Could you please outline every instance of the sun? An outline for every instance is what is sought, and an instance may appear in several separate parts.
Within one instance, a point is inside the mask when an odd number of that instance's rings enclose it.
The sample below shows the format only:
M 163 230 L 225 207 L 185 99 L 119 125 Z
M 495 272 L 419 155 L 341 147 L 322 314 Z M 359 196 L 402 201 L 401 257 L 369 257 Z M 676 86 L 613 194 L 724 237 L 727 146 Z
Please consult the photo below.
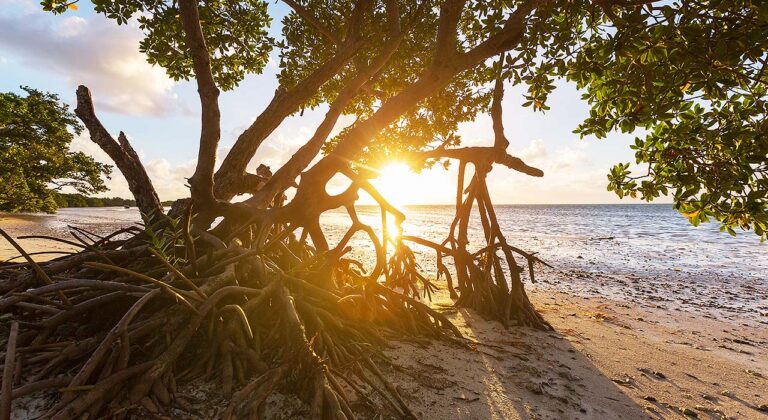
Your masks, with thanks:
M 379 170 L 379 176 L 371 181 L 387 201 L 388 201 L 396 207 L 401 208 L 407 204 L 412 204 L 414 191 L 417 180 L 417 175 L 410 169 L 408 165 L 402 162 L 391 162 Z

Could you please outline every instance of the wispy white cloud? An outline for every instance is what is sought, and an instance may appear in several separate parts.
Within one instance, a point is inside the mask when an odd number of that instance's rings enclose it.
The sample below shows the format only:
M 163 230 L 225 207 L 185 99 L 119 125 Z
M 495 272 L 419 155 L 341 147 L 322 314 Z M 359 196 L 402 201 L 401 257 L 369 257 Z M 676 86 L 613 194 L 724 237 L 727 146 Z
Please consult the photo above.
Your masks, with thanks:
M 521 150 L 518 154 L 520 158 L 529 163 L 538 162 L 547 157 L 548 155 L 548 151 L 545 142 L 541 139 L 535 139 L 530 142 L 528 146 Z
M 142 159 L 145 168 L 161 200 L 171 200 L 188 196 L 189 191 L 186 185 L 188 179 L 194 171 L 195 162 L 191 161 L 175 164 L 166 159 L 155 159 L 146 161 L 145 154 L 142 150 L 136 151 Z M 90 140 L 86 132 L 74 139 L 70 147 L 71 151 L 80 151 L 93 157 L 98 161 L 112 165 L 114 170 L 110 179 L 105 181 L 109 191 L 100 195 L 105 196 L 117 196 L 127 198 L 133 197 L 126 181 L 107 154 L 97 145 Z
M 528 163 L 543 170 L 545 177 L 537 178 L 517 173 L 511 173 L 503 167 L 493 171 L 489 179 L 489 185 L 495 200 L 500 203 L 582 203 L 615 202 L 618 198 L 606 190 L 606 178 L 607 168 L 602 168 L 595 162 L 593 148 L 588 142 L 581 143 L 574 141 L 573 145 L 551 148 L 543 139 L 534 139 L 517 154 Z
M 96 105 L 102 110 L 131 115 L 160 115 L 185 109 L 178 102 L 172 90 L 174 83 L 161 68 L 149 65 L 137 48 L 142 35 L 136 24 L 120 26 L 100 15 L 83 16 L 77 15 L 54 16 L 35 7 L 36 1 L 15 2 L 20 5 L 11 12 L 0 11 L 0 48 L 17 57 L 20 64 L 50 73 L 52 77 L 64 79 L 72 88 L 80 84 L 88 85 L 93 92 Z

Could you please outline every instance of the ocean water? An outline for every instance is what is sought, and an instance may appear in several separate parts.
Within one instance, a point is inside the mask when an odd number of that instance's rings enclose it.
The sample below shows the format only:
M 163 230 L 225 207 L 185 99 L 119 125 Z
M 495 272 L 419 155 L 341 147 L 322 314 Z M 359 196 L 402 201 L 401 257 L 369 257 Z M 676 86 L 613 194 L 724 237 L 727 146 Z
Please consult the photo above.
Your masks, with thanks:
M 743 232 L 734 237 L 719 231 L 716 222 L 694 227 L 668 204 L 632 204 L 628 205 L 498 205 L 496 211 L 501 227 L 509 243 L 530 252 L 537 252 L 539 257 L 559 269 L 622 274 L 683 275 L 701 278 L 713 277 L 729 279 L 768 278 L 768 243 L 760 243 L 758 237 L 751 232 Z M 136 208 L 68 208 L 59 210 L 56 215 L 34 216 L 44 230 L 54 234 L 67 235 L 67 225 L 77 225 L 101 234 L 138 222 L 140 218 Z M 406 206 L 403 210 L 406 216 L 403 226 L 404 234 L 419 236 L 439 243 L 446 237 L 454 210 L 453 205 L 439 206 Z M 334 210 L 323 215 L 322 222 L 330 244 L 336 244 L 351 223 L 344 210 Z M 366 237 L 359 233 L 352 240 L 353 253 L 371 263 L 372 248 Z M 378 207 L 362 206 L 357 209 L 361 219 L 380 233 L 380 213 Z M 412 246 L 425 271 L 430 272 L 434 266 L 434 252 L 418 246 Z M 473 218 L 469 231 L 471 246 L 478 250 L 484 245 L 479 220 Z
M 583 271 L 621 274 L 684 275 L 705 278 L 709 273 L 719 278 L 768 278 L 768 243 L 760 243 L 759 238 L 751 232 L 740 233 L 735 237 L 719 231 L 718 224 L 712 223 L 694 227 L 668 204 L 633 204 L 629 205 L 505 205 L 495 206 L 498 219 L 508 243 L 530 252 L 537 252 L 539 257 L 556 268 Z M 406 220 L 403 227 L 404 234 L 421 236 L 439 243 L 446 237 L 454 212 L 453 206 L 411 206 L 404 209 Z M 334 211 L 326 214 L 325 219 L 331 227 L 327 229 L 329 238 L 337 240 L 347 223 L 344 212 Z M 470 226 L 470 243 L 476 250 L 483 247 L 483 239 L 480 221 L 474 217 Z M 376 227 L 380 226 L 380 213 L 377 207 L 363 207 L 358 209 L 361 219 Z M 432 251 L 414 246 L 425 267 L 431 268 L 434 259 Z M 359 237 L 355 243 L 361 247 L 366 246 L 364 238 Z

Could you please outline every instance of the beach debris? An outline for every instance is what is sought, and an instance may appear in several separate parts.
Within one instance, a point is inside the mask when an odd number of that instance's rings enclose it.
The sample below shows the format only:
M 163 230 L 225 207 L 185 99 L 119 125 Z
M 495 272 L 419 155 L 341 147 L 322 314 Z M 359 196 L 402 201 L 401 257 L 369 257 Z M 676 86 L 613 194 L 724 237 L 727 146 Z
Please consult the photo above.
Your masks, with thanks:
M 753 376 L 760 378 L 764 378 L 764 375 L 761 373 L 750 369 L 746 369 L 745 372 Z
M 735 396 L 735 394 L 731 391 L 726 389 L 720 392 L 720 395 L 725 396 L 730 398 L 734 398 Z
M 666 379 L 666 376 L 662 373 L 658 371 L 653 370 L 649 368 L 638 368 L 639 371 L 649 376 L 651 376 L 660 379 Z
M 643 397 L 643 400 L 651 402 L 657 402 L 658 400 L 654 397 L 650 395 L 647 395 Z
M 687 407 L 679 407 L 679 409 L 680 413 L 688 417 L 697 418 L 699 417 L 697 413 L 694 410 Z
M 628 377 L 620 378 L 613 378 L 612 381 L 620 385 L 628 387 L 632 387 L 634 385 L 634 381 L 632 377 L 626 376 Z

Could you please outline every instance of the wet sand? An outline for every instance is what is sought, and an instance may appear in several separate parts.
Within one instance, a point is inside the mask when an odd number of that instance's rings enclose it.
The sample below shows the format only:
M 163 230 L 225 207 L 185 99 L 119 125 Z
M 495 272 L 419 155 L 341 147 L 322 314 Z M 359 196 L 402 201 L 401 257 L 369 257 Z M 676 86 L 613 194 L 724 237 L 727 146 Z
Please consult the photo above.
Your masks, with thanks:
M 616 418 L 719 418 L 768 419 L 768 289 L 764 280 L 739 282 L 729 278 L 697 279 L 679 273 L 669 278 L 640 274 L 618 275 L 563 268 L 542 270 L 537 285 L 529 285 L 530 299 L 555 329 L 554 333 L 515 327 L 505 330 L 499 323 L 482 319 L 471 311 L 453 308 L 445 292 L 437 294 L 431 305 L 445 313 L 467 337 L 481 343 L 473 351 L 443 342 L 395 342 L 387 352 L 395 363 L 384 372 L 396 385 L 417 417 L 430 419 L 467 418 L 611 419 Z M 37 217 L 0 215 L 0 226 L 14 237 L 31 234 L 61 235 L 60 231 L 44 226 Z M 269 412 L 280 419 L 305 414 L 302 405 L 271 397 Z M 27 251 L 71 251 L 75 248 L 43 240 L 20 240 Z M 215 413 L 217 403 L 215 388 L 195 405 L 200 418 Z M 27 400 L 15 405 L 20 418 L 34 413 L 35 401 Z M 0 259 L 5 260 L 18 254 L 5 242 L 0 247 Z
M 121 217 L 106 217 L 93 219 L 79 218 L 76 211 L 81 209 L 66 209 L 57 215 L 37 214 L 12 214 L 0 212 L 0 227 L 18 242 L 27 253 L 49 252 L 57 252 L 50 254 L 42 254 L 33 256 L 36 261 L 43 261 L 62 256 L 61 252 L 78 252 L 79 247 L 45 239 L 17 239 L 21 236 L 32 235 L 48 236 L 78 242 L 69 232 L 67 225 L 71 224 L 99 235 L 103 235 L 111 233 L 118 229 L 133 225 L 138 221 L 138 212 L 134 210 L 136 217 L 128 210 L 126 215 L 122 215 L 122 208 L 116 209 L 109 208 L 95 210 L 120 211 Z M 0 261 L 7 261 L 11 258 L 14 263 L 24 261 L 17 250 L 5 240 L 0 238 Z
M 19 236 L 30 235 L 51 235 L 55 237 L 62 237 L 59 233 L 45 227 L 41 220 L 46 216 L 30 215 L 11 215 L 0 212 L 0 227 L 18 242 L 26 252 L 30 253 L 47 252 L 75 252 L 79 249 L 77 247 L 57 242 L 40 239 L 18 239 Z M 24 261 L 19 252 L 9 243 L 4 238 L 0 242 L 0 261 L 20 262 Z M 36 261 L 43 261 L 63 255 L 61 254 L 44 254 L 33 256 Z

